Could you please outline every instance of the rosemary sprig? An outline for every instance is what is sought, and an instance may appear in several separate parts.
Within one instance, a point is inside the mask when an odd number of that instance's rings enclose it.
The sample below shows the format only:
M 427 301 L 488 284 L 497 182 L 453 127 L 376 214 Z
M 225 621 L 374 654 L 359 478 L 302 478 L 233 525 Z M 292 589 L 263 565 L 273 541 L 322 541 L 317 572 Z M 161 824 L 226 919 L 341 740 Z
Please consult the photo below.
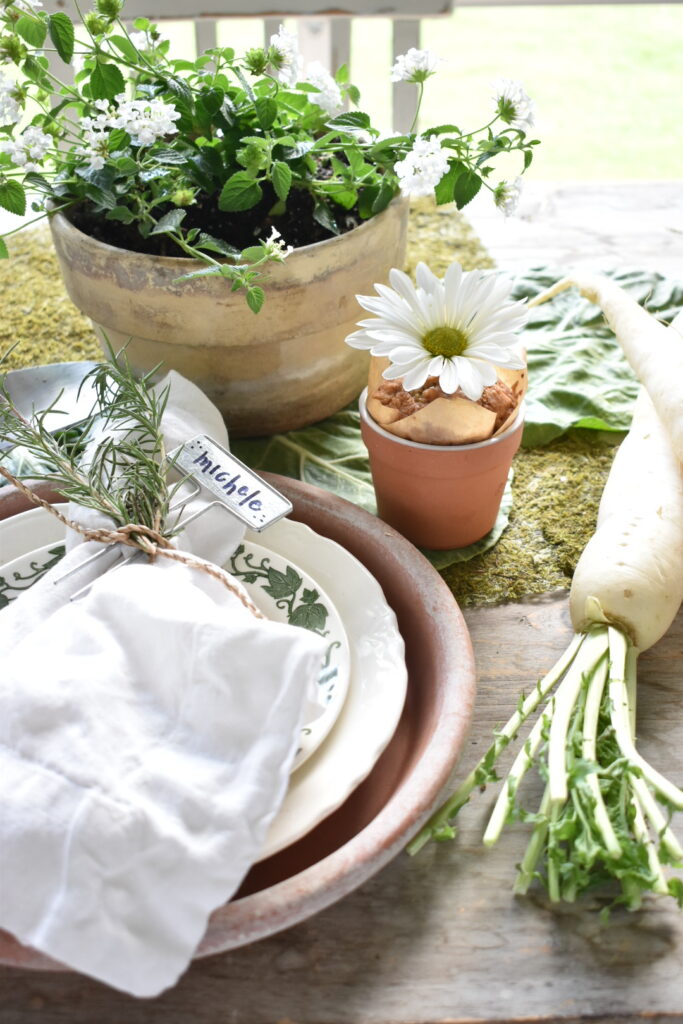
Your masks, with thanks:
M 83 381 L 91 381 L 98 402 L 82 426 L 81 443 L 76 450 L 60 443 L 45 426 L 48 415 L 57 410 L 61 395 L 45 410 L 36 412 L 31 423 L 23 418 L 12 403 L 4 375 L 0 379 L 0 440 L 22 447 L 45 468 L 18 475 L 18 479 L 38 479 L 48 482 L 66 498 L 110 518 L 119 527 L 138 523 L 168 538 L 178 532 L 166 525 L 170 505 L 178 485 L 169 488 L 167 479 L 172 463 L 165 452 L 161 424 L 170 389 L 155 390 L 150 385 L 157 368 L 137 380 L 123 351 L 116 354 L 110 349 L 110 358 L 93 369 Z

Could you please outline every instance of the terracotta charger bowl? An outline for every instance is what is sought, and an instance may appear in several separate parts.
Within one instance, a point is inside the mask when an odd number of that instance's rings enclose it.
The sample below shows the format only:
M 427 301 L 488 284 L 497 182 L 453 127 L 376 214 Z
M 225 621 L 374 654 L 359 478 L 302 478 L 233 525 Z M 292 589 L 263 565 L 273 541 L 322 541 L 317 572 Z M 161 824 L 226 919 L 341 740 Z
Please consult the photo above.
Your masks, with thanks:
M 214 912 L 196 955 L 204 956 L 246 945 L 294 925 L 343 897 L 379 870 L 403 849 L 437 804 L 462 749 L 471 718 L 475 689 L 474 661 L 468 631 L 453 596 L 432 566 L 406 539 L 384 523 L 347 502 L 317 488 L 279 476 L 264 473 L 294 504 L 292 517 L 346 547 L 375 575 L 395 613 L 405 642 L 409 678 L 406 704 L 394 737 L 369 776 L 334 813 L 301 840 L 251 869 L 235 899 Z M 0 962 L 7 965 L 52 970 L 66 969 L 34 950 L 22 946 L 10 935 L 0 932 Z M 0 519 L 29 508 L 29 501 L 9 487 L 0 489 Z M 42 495 L 54 501 L 58 496 L 43 487 Z

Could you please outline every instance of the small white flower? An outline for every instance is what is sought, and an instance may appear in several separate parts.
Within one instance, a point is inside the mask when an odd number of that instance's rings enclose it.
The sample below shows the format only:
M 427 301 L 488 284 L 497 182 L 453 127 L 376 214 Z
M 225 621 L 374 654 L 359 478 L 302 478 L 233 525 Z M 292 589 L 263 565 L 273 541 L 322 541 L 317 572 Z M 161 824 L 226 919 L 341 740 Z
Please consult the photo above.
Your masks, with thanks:
M 269 237 L 262 244 L 269 258 L 276 261 L 282 262 L 293 250 L 293 246 L 285 244 L 280 232 L 273 226 Z
M 513 182 L 501 182 L 496 188 L 494 192 L 494 201 L 496 206 L 503 212 L 506 217 L 510 216 L 516 212 L 522 189 L 522 181 L 521 177 L 517 177 Z
M 277 72 L 277 77 L 280 82 L 289 88 L 293 88 L 302 77 L 303 59 L 298 48 L 298 40 L 297 36 L 289 32 L 284 26 L 280 24 L 278 33 L 270 37 L 270 45 L 278 50 L 282 59 L 282 65 Z
M 358 303 L 374 317 L 358 322 L 361 329 L 346 338 L 346 343 L 355 348 L 370 350 L 373 355 L 390 358 L 390 365 L 382 374 L 388 380 L 402 379 L 404 390 L 413 390 L 423 386 L 428 377 L 437 377 L 445 394 L 453 394 L 460 389 L 467 398 L 477 402 L 485 388 L 497 380 L 497 367 L 523 368 L 525 364 L 518 350 L 518 331 L 526 324 L 527 312 L 524 303 L 511 301 L 508 284 L 501 278 L 479 270 L 464 272 L 459 263 L 453 262 L 441 280 L 423 263 L 417 264 L 416 287 L 405 273 L 396 269 L 390 271 L 390 286 L 375 284 L 378 296 L 357 296 Z
M 308 63 L 306 70 L 306 81 L 320 89 L 319 93 L 309 94 L 309 99 L 330 115 L 337 113 L 343 105 L 343 98 L 339 86 L 324 66 L 318 60 Z
M 412 47 L 404 54 L 397 57 L 391 72 L 391 81 L 396 82 L 402 81 L 419 83 L 424 81 L 428 77 L 435 73 L 440 60 L 431 50 L 422 50 Z
M 175 123 L 181 116 L 172 104 L 168 104 L 159 99 L 127 101 L 122 93 L 116 97 L 117 106 L 113 114 L 101 114 L 105 121 L 100 121 L 100 116 L 94 120 L 103 127 L 123 128 L 130 136 L 132 143 L 137 146 L 150 146 L 160 138 L 177 133 Z
M 428 138 L 419 137 L 415 142 L 413 147 L 402 161 L 398 161 L 393 167 L 398 176 L 400 189 L 404 196 L 419 197 L 433 194 L 435 188 L 448 169 L 448 155 L 441 147 L 438 137 L 432 136 Z
M 53 144 L 52 138 L 36 126 L 29 126 L 16 141 L 11 139 L 0 142 L 0 151 L 8 154 L 15 166 L 20 167 L 26 172 L 39 170 L 43 159 Z
M 102 169 L 109 154 L 109 131 L 101 130 L 92 123 L 93 119 L 84 118 L 82 122 L 91 122 L 83 125 L 83 139 L 84 145 L 76 149 L 76 154 L 85 158 L 88 162 L 89 170 L 98 170 Z
M 527 132 L 533 127 L 535 115 L 535 105 L 519 82 L 509 79 L 502 78 L 494 82 L 494 99 L 496 111 L 504 122 L 517 129 Z
M 20 119 L 22 110 L 20 105 L 15 96 L 16 86 L 15 82 L 0 74 L 0 126 L 14 124 Z

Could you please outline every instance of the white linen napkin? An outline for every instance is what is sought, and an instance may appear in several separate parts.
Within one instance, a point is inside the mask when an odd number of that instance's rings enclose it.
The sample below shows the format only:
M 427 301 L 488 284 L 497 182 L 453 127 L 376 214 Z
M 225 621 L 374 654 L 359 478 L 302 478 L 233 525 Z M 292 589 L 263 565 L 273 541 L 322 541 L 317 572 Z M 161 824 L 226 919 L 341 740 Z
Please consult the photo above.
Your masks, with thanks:
M 211 912 L 229 899 L 260 852 L 270 824 L 285 795 L 309 687 L 314 686 L 326 642 L 306 630 L 254 618 L 230 589 L 199 569 L 158 558 L 154 565 L 136 560 L 104 573 L 113 553 L 64 578 L 64 569 L 79 567 L 100 545 L 89 541 L 76 547 L 45 577 L 0 614 L 0 925 L 25 943 L 74 968 L 136 996 L 155 996 L 177 981 L 202 937 Z M 69 598 L 91 580 L 93 585 L 73 602 Z M 225 547 L 218 528 L 213 549 Z

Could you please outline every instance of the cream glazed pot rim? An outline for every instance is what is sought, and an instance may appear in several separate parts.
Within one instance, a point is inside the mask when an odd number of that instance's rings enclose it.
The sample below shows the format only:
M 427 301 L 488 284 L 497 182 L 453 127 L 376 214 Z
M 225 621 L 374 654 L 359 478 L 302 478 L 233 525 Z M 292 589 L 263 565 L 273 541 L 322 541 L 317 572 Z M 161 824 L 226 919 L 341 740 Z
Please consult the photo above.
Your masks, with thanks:
M 397 444 L 419 450 L 434 452 L 455 452 L 472 451 L 492 446 L 510 436 L 520 425 L 524 418 L 526 401 L 522 401 L 512 423 L 503 433 L 479 442 L 455 445 L 428 444 L 414 441 L 397 436 L 381 427 L 370 415 L 366 408 L 367 386 L 361 394 L 359 400 L 359 410 L 362 421 L 379 435 Z

